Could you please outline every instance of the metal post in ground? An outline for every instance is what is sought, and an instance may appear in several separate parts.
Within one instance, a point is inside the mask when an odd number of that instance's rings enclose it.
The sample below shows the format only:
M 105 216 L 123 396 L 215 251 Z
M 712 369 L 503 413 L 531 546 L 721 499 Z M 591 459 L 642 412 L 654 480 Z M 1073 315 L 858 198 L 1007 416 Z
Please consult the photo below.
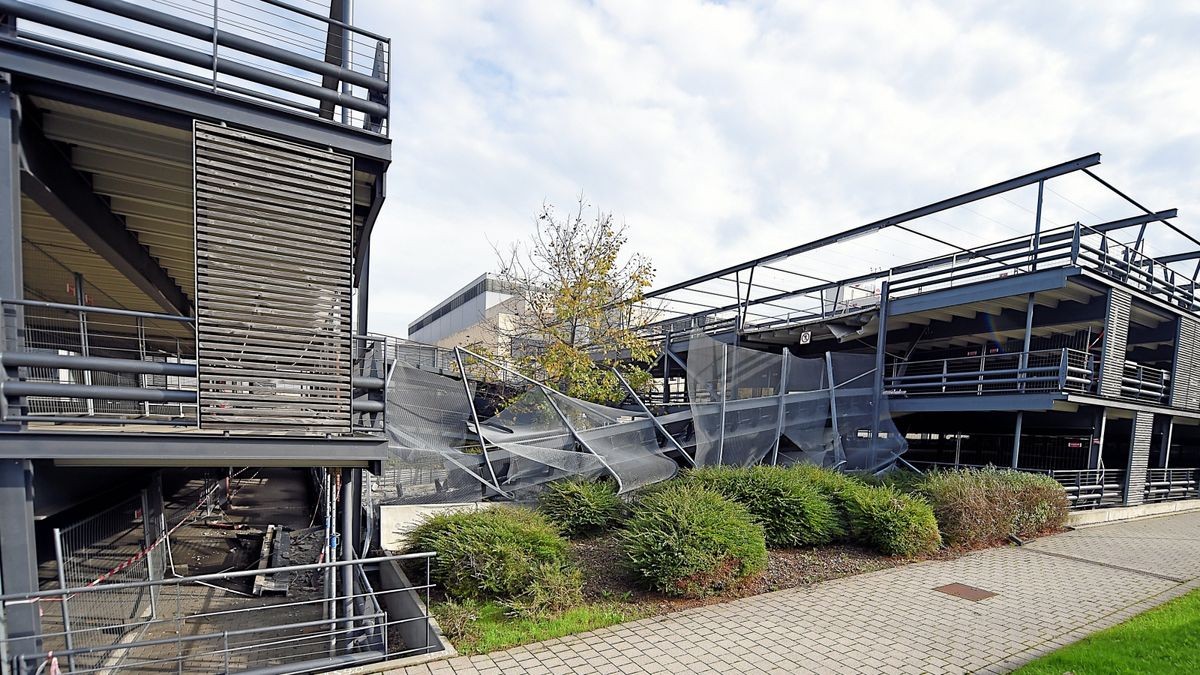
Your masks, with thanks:
M 777 409 L 777 413 L 778 417 L 777 421 L 776 436 L 772 452 L 771 465 L 777 465 L 780 445 L 784 427 L 785 409 L 785 397 L 787 393 L 787 384 L 789 373 L 789 363 L 790 351 L 785 347 L 782 351 L 781 356 L 780 383 L 777 392 L 779 399 Z
M 723 455 L 725 440 L 726 406 L 726 402 L 728 397 L 728 380 L 729 366 L 728 359 L 729 349 L 727 344 L 722 344 L 722 357 L 721 361 L 722 365 L 721 390 L 720 413 L 720 433 L 718 447 L 718 465 L 723 464 Z
M 53 528 L 53 534 L 58 581 L 60 589 L 67 589 L 65 576 L 62 541 L 62 534 L 60 528 Z M 64 596 L 59 604 L 62 616 L 65 643 L 68 650 L 74 650 L 74 637 L 71 625 L 69 606 L 69 597 Z M 74 672 L 76 667 L 74 654 L 69 654 L 68 661 L 70 670 Z
M 341 528 L 341 552 L 343 561 L 350 562 L 355 558 L 353 539 L 354 510 L 358 508 L 358 499 L 349 469 L 342 469 Z M 344 642 L 348 645 L 352 637 L 351 632 L 354 614 L 354 568 L 351 564 L 341 568 L 342 586 L 344 598 L 342 604 L 342 628 L 345 632 Z

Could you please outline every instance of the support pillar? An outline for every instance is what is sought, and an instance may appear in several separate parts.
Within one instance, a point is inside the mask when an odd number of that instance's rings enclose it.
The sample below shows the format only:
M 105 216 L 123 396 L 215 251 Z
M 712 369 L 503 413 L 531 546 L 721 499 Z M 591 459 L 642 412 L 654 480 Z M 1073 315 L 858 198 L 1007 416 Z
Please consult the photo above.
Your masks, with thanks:
M 359 497 L 350 469 L 343 469 L 341 479 L 342 484 L 340 509 L 341 513 L 340 538 L 342 561 L 350 561 L 355 559 L 354 534 L 355 511 L 359 508 Z M 355 575 L 353 566 L 345 565 L 341 569 L 342 620 L 343 640 L 349 640 L 354 615 Z
M 1161 468 L 1169 468 L 1170 462 L 1170 448 L 1172 440 L 1174 423 L 1172 417 L 1168 416 L 1162 417 L 1161 432 L 1161 437 L 1158 449 L 1158 456 L 1156 465 Z
M 887 344 L 887 327 L 889 311 L 889 280 L 884 280 L 881 284 L 880 295 L 879 324 L 876 347 L 872 397 L 871 437 L 870 441 L 871 459 L 870 466 L 874 467 L 878 465 L 878 453 L 880 425 L 880 412 L 882 404 L 885 359 Z
M 33 465 L 29 460 L 0 459 L 0 566 L 0 589 L 5 594 L 38 592 L 37 561 L 34 533 L 33 490 Z M 33 654 L 40 652 L 40 626 L 38 604 L 12 604 L 4 610 L 5 631 L 9 640 L 8 649 L 10 655 Z
M 1132 426 L 1128 467 L 1125 483 L 1125 505 L 1135 505 L 1143 503 L 1154 417 L 1153 413 L 1140 411 L 1135 414 Z
M 1088 453 L 1087 466 L 1088 469 L 1099 469 L 1101 458 L 1106 426 L 1106 410 L 1101 407 L 1095 414 L 1093 426 L 1093 431 Z
M 1023 411 L 1017 411 L 1014 429 L 1014 436 L 1012 450 L 1010 467 L 1014 469 L 1018 468 L 1023 422 Z
M 1122 289 L 1110 288 L 1108 294 L 1099 378 L 1099 392 L 1101 396 L 1115 398 L 1120 396 L 1128 338 L 1129 321 L 1132 298 L 1131 293 Z
M 19 135 L 20 117 L 15 95 L 11 88 L 10 75 L 0 72 L 0 299 L 23 299 L 23 278 L 21 216 L 20 168 L 19 163 L 20 150 Z M 0 353 L 7 348 L 18 347 L 23 338 L 23 312 L 21 306 L 2 306 L 0 310 Z M 9 414 L 19 415 L 23 412 L 19 403 L 11 412 L 5 398 L 0 396 L 0 433 L 7 431 L 19 431 L 23 425 L 16 422 L 7 423 L 3 421 Z M 0 380 L 18 377 L 18 369 L 4 366 L 0 373 Z

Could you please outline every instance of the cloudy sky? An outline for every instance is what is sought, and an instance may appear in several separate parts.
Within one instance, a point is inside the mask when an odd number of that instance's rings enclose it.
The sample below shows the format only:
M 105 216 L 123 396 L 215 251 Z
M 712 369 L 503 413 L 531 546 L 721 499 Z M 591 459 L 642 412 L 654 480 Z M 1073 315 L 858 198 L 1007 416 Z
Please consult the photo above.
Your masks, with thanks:
M 1135 194 L 1152 209 L 1180 207 L 1179 226 L 1200 234 L 1200 22 L 1200 3 L 1079 2 L 927 3 L 718 3 L 689 0 L 444 2 L 357 1 L 357 23 L 392 36 L 392 161 L 387 202 L 373 238 L 371 330 L 404 336 L 408 322 L 496 263 L 491 247 L 526 238 L 542 201 L 568 207 L 579 195 L 627 223 L 631 247 L 651 255 L 662 285 L 1091 152 L 1104 153 L 1099 173 Z M 1063 193 L 1059 196 L 1081 203 L 1083 195 Z

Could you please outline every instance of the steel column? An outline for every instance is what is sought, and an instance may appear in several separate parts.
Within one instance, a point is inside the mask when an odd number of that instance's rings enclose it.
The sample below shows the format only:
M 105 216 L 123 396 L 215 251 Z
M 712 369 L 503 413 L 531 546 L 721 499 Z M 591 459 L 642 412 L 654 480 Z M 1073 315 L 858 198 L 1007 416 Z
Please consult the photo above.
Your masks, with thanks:
M 825 355 L 828 384 L 831 426 L 833 437 L 835 465 L 840 464 L 845 461 L 844 449 L 842 445 L 838 422 L 838 417 L 836 401 L 836 390 L 830 352 L 826 352 Z
M 0 542 L 0 581 L 4 595 L 38 592 L 36 545 L 34 535 L 33 491 L 33 466 L 30 460 L 0 459 Z M 8 605 L 3 611 L 9 651 L 12 655 L 31 654 L 40 651 L 40 623 L 38 606 L 34 603 Z
M 1023 411 L 1016 412 L 1016 419 L 1014 429 L 1014 436 L 1011 459 L 1011 468 L 1016 469 L 1018 466 L 1023 420 Z
M 782 350 L 781 357 L 780 382 L 777 391 L 779 400 L 777 412 L 778 416 L 775 442 L 772 452 L 771 465 L 777 465 L 779 449 L 783 432 L 785 414 L 786 410 L 784 401 L 786 392 L 789 373 L 790 350 L 786 347 Z
M 871 433 L 870 445 L 872 466 L 877 465 L 877 452 L 880 428 L 880 413 L 882 402 L 884 379 L 884 367 L 887 344 L 887 329 L 889 306 L 888 296 L 890 281 L 885 279 L 881 284 L 877 340 L 876 342 L 875 367 L 873 379 Z
M 23 278 L 21 214 L 19 113 L 8 73 L 0 73 L 0 299 L 23 299 Z M 4 304 L 0 309 L 0 353 L 7 348 L 18 349 L 24 332 L 23 305 Z M 9 415 L 7 400 L 0 394 L 0 432 L 20 430 L 23 424 L 3 422 Z M 0 366 L 0 381 L 18 374 L 18 369 Z M 13 414 L 20 416 L 21 411 L 19 407 Z
M 722 344 L 722 367 L 721 390 L 720 415 L 720 434 L 718 448 L 718 465 L 723 464 L 723 455 L 725 436 L 726 408 L 726 404 L 728 396 L 728 381 L 729 365 L 728 360 L 729 350 L 727 344 Z

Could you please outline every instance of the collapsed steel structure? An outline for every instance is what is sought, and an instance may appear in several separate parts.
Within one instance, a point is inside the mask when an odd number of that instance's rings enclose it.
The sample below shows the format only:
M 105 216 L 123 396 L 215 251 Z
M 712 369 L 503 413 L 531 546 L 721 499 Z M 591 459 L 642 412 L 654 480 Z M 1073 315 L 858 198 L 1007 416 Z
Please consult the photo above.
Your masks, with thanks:
M 460 347 L 454 350 L 455 366 L 463 374 L 465 357 L 514 374 L 530 385 L 493 414 L 481 415 L 474 386 L 468 378 L 435 373 L 393 360 L 386 379 L 386 430 L 391 446 L 382 486 L 395 490 L 384 498 L 393 502 L 468 502 L 487 498 L 522 499 L 544 484 L 569 477 L 611 478 L 624 493 L 673 477 L 680 466 L 779 464 L 806 461 L 856 471 L 879 472 L 897 463 L 906 446 L 884 405 L 876 409 L 869 384 L 873 368 L 870 359 L 855 355 L 828 354 L 823 358 L 800 358 L 787 353 L 776 355 L 721 343 L 697 333 L 688 370 L 689 405 L 657 416 L 617 372 L 628 394 L 623 408 L 581 401 L 513 372 L 509 367 Z

